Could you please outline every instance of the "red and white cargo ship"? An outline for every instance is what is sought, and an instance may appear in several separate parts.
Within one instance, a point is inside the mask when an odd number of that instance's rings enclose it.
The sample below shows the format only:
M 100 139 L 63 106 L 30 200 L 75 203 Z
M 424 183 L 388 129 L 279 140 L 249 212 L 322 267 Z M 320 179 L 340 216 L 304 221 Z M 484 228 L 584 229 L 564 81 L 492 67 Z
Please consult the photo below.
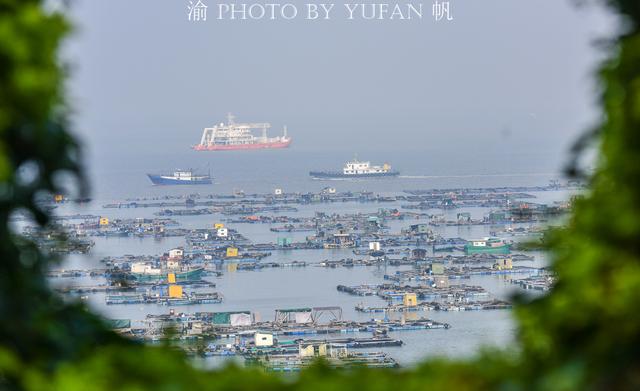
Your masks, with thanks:
M 251 149 L 276 149 L 288 147 L 291 143 L 291 138 L 287 136 L 287 132 L 286 125 L 283 129 L 283 136 L 271 137 L 267 137 L 267 130 L 272 126 L 268 123 L 235 123 L 233 115 L 229 114 L 227 124 L 221 123 L 212 127 L 204 128 L 200 143 L 192 148 L 198 151 L 244 150 Z M 253 131 L 262 131 L 259 136 L 254 135 Z

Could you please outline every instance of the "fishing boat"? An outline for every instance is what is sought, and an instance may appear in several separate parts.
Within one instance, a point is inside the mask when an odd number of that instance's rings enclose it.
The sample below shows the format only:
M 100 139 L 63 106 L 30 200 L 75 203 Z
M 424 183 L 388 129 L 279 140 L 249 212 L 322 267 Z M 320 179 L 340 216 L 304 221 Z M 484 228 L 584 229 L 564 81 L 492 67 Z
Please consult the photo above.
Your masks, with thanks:
M 356 157 L 353 160 L 346 162 L 342 170 L 343 171 L 312 171 L 308 174 L 315 179 L 339 179 L 362 178 L 374 178 L 397 177 L 400 173 L 392 169 L 388 163 L 385 163 L 381 166 L 377 165 L 373 165 L 368 161 L 359 161 Z

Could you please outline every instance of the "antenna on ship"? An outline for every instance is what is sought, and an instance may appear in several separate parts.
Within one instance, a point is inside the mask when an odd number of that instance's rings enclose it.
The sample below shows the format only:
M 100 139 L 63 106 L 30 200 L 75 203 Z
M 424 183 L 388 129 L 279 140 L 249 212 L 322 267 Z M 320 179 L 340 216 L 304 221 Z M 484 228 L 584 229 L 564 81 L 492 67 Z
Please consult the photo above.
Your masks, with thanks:
M 287 136 L 287 127 L 286 124 L 283 128 L 283 138 L 285 138 L 286 140 Z
M 235 116 L 231 113 L 229 112 L 227 115 L 228 125 L 234 124 L 234 122 Z

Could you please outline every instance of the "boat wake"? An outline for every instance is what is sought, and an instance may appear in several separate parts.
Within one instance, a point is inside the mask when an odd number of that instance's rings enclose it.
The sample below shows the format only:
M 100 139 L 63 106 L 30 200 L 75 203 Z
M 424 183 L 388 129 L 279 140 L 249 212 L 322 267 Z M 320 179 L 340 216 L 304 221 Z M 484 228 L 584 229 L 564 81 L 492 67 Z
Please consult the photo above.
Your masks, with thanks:
M 562 174 L 556 173 L 514 173 L 510 174 L 478 174 L 456 175 L 400 175 L 399 178 L 406 179 L 436 179 L 459 178 L 468 178 L 491 177 L 538 177 L 559 176 Z

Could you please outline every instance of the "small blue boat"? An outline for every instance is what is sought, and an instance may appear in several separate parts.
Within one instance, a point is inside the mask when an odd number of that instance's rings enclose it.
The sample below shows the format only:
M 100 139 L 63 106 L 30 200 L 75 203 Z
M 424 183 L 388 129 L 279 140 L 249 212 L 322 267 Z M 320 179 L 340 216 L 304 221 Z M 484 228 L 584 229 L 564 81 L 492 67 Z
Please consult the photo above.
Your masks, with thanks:
M 192 170 L 177 170 L 172 174 L 146 174 L 154 185 L 205 185 L 212 184 L 212 179 L 210 175 L 195 175 Z

